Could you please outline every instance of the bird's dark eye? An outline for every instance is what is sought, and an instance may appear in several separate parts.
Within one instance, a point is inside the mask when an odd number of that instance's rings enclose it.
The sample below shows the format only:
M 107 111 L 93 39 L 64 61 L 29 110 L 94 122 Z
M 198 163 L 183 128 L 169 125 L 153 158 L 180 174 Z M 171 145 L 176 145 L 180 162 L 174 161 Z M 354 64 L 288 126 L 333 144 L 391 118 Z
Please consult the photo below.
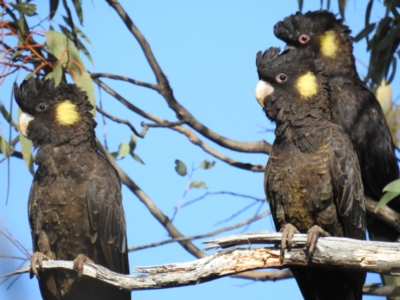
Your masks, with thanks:
M 36 110 L 39 112 L 43 112 L 44 111 L 48 108 L 48 104 L 44 103 L 41 103 L 36 106 Z
M 298 41 L 302 44 L 307 44 L 309 42 L 310 38 L 307 34 L 301 34 L 298 39 Z
M 284 74 L 282 73 L 276 76 L 276 80 L 278 83 L 282 83 L 286 81 L 287 80 L 287 76 Z

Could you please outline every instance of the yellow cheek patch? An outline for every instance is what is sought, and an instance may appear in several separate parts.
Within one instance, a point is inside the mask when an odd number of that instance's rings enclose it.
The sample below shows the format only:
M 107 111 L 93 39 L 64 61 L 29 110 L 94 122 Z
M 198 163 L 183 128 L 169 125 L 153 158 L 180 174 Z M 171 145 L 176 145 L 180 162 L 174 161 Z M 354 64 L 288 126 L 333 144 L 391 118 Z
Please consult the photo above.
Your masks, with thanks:
M 335 58 L 337 53 L 338 48 L 338 44 L 336 40 L 336 35 L 334 31 L 333 30 L 329 30 L 324 33 L 320 38 L 320 50 L 323 56 L 329 58 Z
M 299 93 L 302 97 L 306 99 L 313 96 L 317 94 L 318 90 L 318 86 L 317 81 L 315 75 L 311 72 L 310 71 L 305 74 L 299 77 L 296 82 L 296 87 Z
M 76 108 L 76 105 L 72 103 L 68 100 L 66 100 L 57 105 L 56 110 L 56 119 L 59 124 L 64 125 L 71 125 L 79 121 L 79 114 Z

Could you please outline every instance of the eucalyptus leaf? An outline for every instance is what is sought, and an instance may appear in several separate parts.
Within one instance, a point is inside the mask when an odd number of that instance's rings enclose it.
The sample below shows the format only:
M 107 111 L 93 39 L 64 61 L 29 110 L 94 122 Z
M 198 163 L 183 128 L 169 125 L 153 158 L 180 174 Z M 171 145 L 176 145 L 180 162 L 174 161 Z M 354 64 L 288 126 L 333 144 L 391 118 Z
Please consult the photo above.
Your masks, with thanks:
M 400 194 L 400 179 L 398 179 L 394 181 L 385 186 L 383 190 L 385 192 L 398 192 L 396 193 Z
M 212 168 L 215 164 L 215 161 L 212 161 L 210 162 L 206 160 L 205 160 L 200 164 L 200 168 L 204 169 L 208 169 Z
M 388 203 L 394 198 L 400 194 L 396 192 L 390 192 L 390 191 L 385 193 L 377 205 L 375 209 L 375 213 L 376 212 L 382 207 Z
M 54 65 L 53 71 L 53 75 L 55 82 L 55 86 L 58 86 L 61 82 L 63 74 L 63 70 L 60 61 L 57 61 Z
M 134 160 L 135 160 L 140 163 L 144 165 L 145 164 L 144 162 L 136 153 L 132 152 L 130 153 Z
M 191 182 L 189 188 L 202 188 L 207 189 L 206 183 L 202 181 L 195 180 Z
M 21 3 L 17 4 L 13 3 L 9 3 L 10 7 L 11 6 L 22 14 L 24 14 L 28 16 L 32 16 L 36 15 L 36 4 L 28 3 Z
M 59 2 L 59 0 L 50 0 L 50 10 L 49 19 L 51 20 L 54 16 L 58 8 Z
M 119 147 L 118 152 L 118 157 L 123 158 L 128 154 L 129 154 L 130 150 L 130 148 L 128 144 L 129 143 L 123 142 L 122 142 Z
M 0 136 L 0 149 L 2 153 L 4 156 L 4 157 L 8 158 L 10 155 L 10 150 L 9 143 L 3 138 L 5 137 Z
M 81 89 L 87 93 L 88 98 L 90 102 L 94 107 L 94 109 L 91 111 L 93 115 L 95 115 L 95 106 L 96 106 L 94 94 L 94 89 L 93 82 L 90 75 L 87 71 L 83 62 L 80 57 L 78 50 L 70 39 L 64 34 L 53 30 L 46 31 L 46 42 L 51 53 L 53 55 L 59 60 L 61 64 L 64 68 L 71 76 L 73 80 Z
M 79 0 L 72 0 L 77 14 L 81 25 L 82 25 L 83 21 L 83 14 L 81 6 L 81 1 Z
M 186 166 L 181 160 L 177 159 L 178 160 L 175 160 L 176 165 L 175 168 L 176 171 L 179 175 L 184 176 L 187 174 L 187 170 Z
M 131 136 L 131 138 L 129 144 L 130 148 L 130 152 L 133 152 L 135 150 L 137 141 L 136 137 L 133 133 Z
M 0 111 L 6 121 L 10 124 L 11 124 L 12 127 L 18 130 L 18 128 L 16 124 L 12 119 L 11 115 L 10 114 L 7 110 L 4 105 L 0 105 Z

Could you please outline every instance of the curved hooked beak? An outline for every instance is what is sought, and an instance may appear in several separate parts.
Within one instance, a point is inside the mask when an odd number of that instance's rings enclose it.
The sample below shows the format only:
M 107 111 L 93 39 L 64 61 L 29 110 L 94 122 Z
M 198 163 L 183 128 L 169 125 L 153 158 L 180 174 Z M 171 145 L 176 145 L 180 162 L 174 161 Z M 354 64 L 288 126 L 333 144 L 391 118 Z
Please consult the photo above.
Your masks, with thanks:
M 272 94 L 274 90 L 273 86 L 266 82 L 262 80 L 260 80 L 257 84 L 255 90 L 255 96 L 259 104 L 263 107 L 264 107 L 264 102 L 265 98 Z
M 24 112 L 22 112 L 19 118 L 18 122 L 18 126 L 20 131 L 24 137 L 28 138 L 28 130 L 29 122 L 35 119 L 34 118 L 34 117 Z

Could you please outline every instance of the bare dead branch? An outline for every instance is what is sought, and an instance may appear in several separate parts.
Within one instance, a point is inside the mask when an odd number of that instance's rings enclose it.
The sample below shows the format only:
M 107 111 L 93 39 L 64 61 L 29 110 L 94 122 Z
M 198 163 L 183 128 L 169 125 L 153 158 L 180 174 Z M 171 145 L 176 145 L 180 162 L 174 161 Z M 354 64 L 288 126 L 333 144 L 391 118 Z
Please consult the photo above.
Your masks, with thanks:
M 96 110 L 102 114 L 104 116 L 110 119 L 115 122 L 120 124 L 124 124 L 128 126 L 135 135 L 141 138 L 145 137 L 144 136 L 143 131 L 144 133 L 144 129 L 140 134 L 136 129 L 129 121 L 118 118 L 108 113 L 98 106 L 96 106 Z
M 93 79 L 97 79 L 102 77 L 111 79 L 124 81 L 140 86 L 145 87 L 158 91 L 158 86 L 154 84 L 149 83 L 140 81 L 135 79 L 130 78 L 125 76 L 117 75 L 106 73 L 90 73 L 91 78 Z
M 249 224 L 265 217 L 270 214 L 270 210 L 268 210 L 254 217 L 239 223 L 219 229 L 215 231 L 208 233 L 200 235 L 188 236 L 180 238 L 172 239 L 170 239 L 149 244 L 140 246 L 132 247 L 128 248 L 128 251 L 135 251 L 144 249 L 158 246 L 170 243 L 175 242 L 186 240 L 191 240 L 200 239 L 208 237 L 214 236 L 223 232 L 235 229 Z
M 384 206 L 381 208 L 376 212 L 375 211 L 376 205 L 377 207 L 377 202 L 373 200 L 366 196 L 365 197 L 365 204 L 367 209 L 367 213 L 374 216 L 379 219 L 385 222 L 400 232 L 400 215 L 389 207 L 388 206 Z
M 290 266 L 297 266 L 321 268 L 341 268 L 399 275 L 400 265 L 400 243 L 390 243 L 362 241 L 345 238 L 319 238 L 315 254 L 310 258 L 306 257 L 303 248 L 307 238 L 306 234 L 298 234 L 293 237 L 294 243 L 292 250 L 285 252 L 284 264 L 280 262 L 280 251 L 279 247 L 237 248 L 219 251 L 212 255 L 194 261 L 153 266 L 136 267 L 134 271 L 145 274 L 135 275 L 124 275 L 112 272 L 104 267 L 90 263 L 85 264 L 83 274 L 88 276 L 128 290 L 140 290 L 165 288 L 197 284 L 246 271 L 265 268 L 278 268 Z M 209 241 L 213 244 L 250 244 L 262 242 L 267 243 L 274 243 L 281 240 L 281 233 L 266 234 L 256 233 L 251 233 L 221 238 Z M 43 269 L 60 268 L 73 270 L 73 261 L 50 261 L 43 262 Z M 23 268 L 10 273 L 1 275 L 0 278 L 29 272 L 30 264 Z M 281 277 L 289 276 L 289 273 L 282 273 Z M 373 291 L 373 288 L 367 286 L 368 292 Z
M 129 16 L 119 3 L 117 0 L 106 0 L 115 10 L 121 18 L 129 30 L 139 43 L 148 62 L 156 77 L 159 92 L 164 98 L 169 106 L 177 115 L 178 119 L 183 120 L 198 132 L 207 138 L 221 146 L 235 151 L 253 153 L 270 153 L 271 145 L 265 141 L 251 142 L 241 142 L 229 139 L 215 132 L 200 122 L 185 108 L 175 99 L 172 89 L 169 84 L 168 80 L 158 63 L 153 53 L 149 44 L 145 38 L 135 25 Z
M 241 169 L 248 170 L 256 172 L 263 172 L 266 166 L 260 165 L 253 165 L 249 163 L 245 163 L 239 162 L 224 155 L 218 152 L 206 144 L 201 140 L 189 129 L 185 128 L 182 126 L 168 126 L 166 127 L 183 134 L 188 137 L 190 141 L 194 144 L 199 146 L 206 152 L 215 157 L 233 166 Z M 142 110 L 131 103 L 112 89 L 99 79 L 94 79 L 94 83 L 95 82 L 105 91 L 115 98 L 125 106 L 129 109 L 133 111 L 141 116 L 154 122 L 161 125 L 165 124 L 166 121 L 160 118 L 150 114 Z M 145 134 L 146 130 L 141 133 Z

